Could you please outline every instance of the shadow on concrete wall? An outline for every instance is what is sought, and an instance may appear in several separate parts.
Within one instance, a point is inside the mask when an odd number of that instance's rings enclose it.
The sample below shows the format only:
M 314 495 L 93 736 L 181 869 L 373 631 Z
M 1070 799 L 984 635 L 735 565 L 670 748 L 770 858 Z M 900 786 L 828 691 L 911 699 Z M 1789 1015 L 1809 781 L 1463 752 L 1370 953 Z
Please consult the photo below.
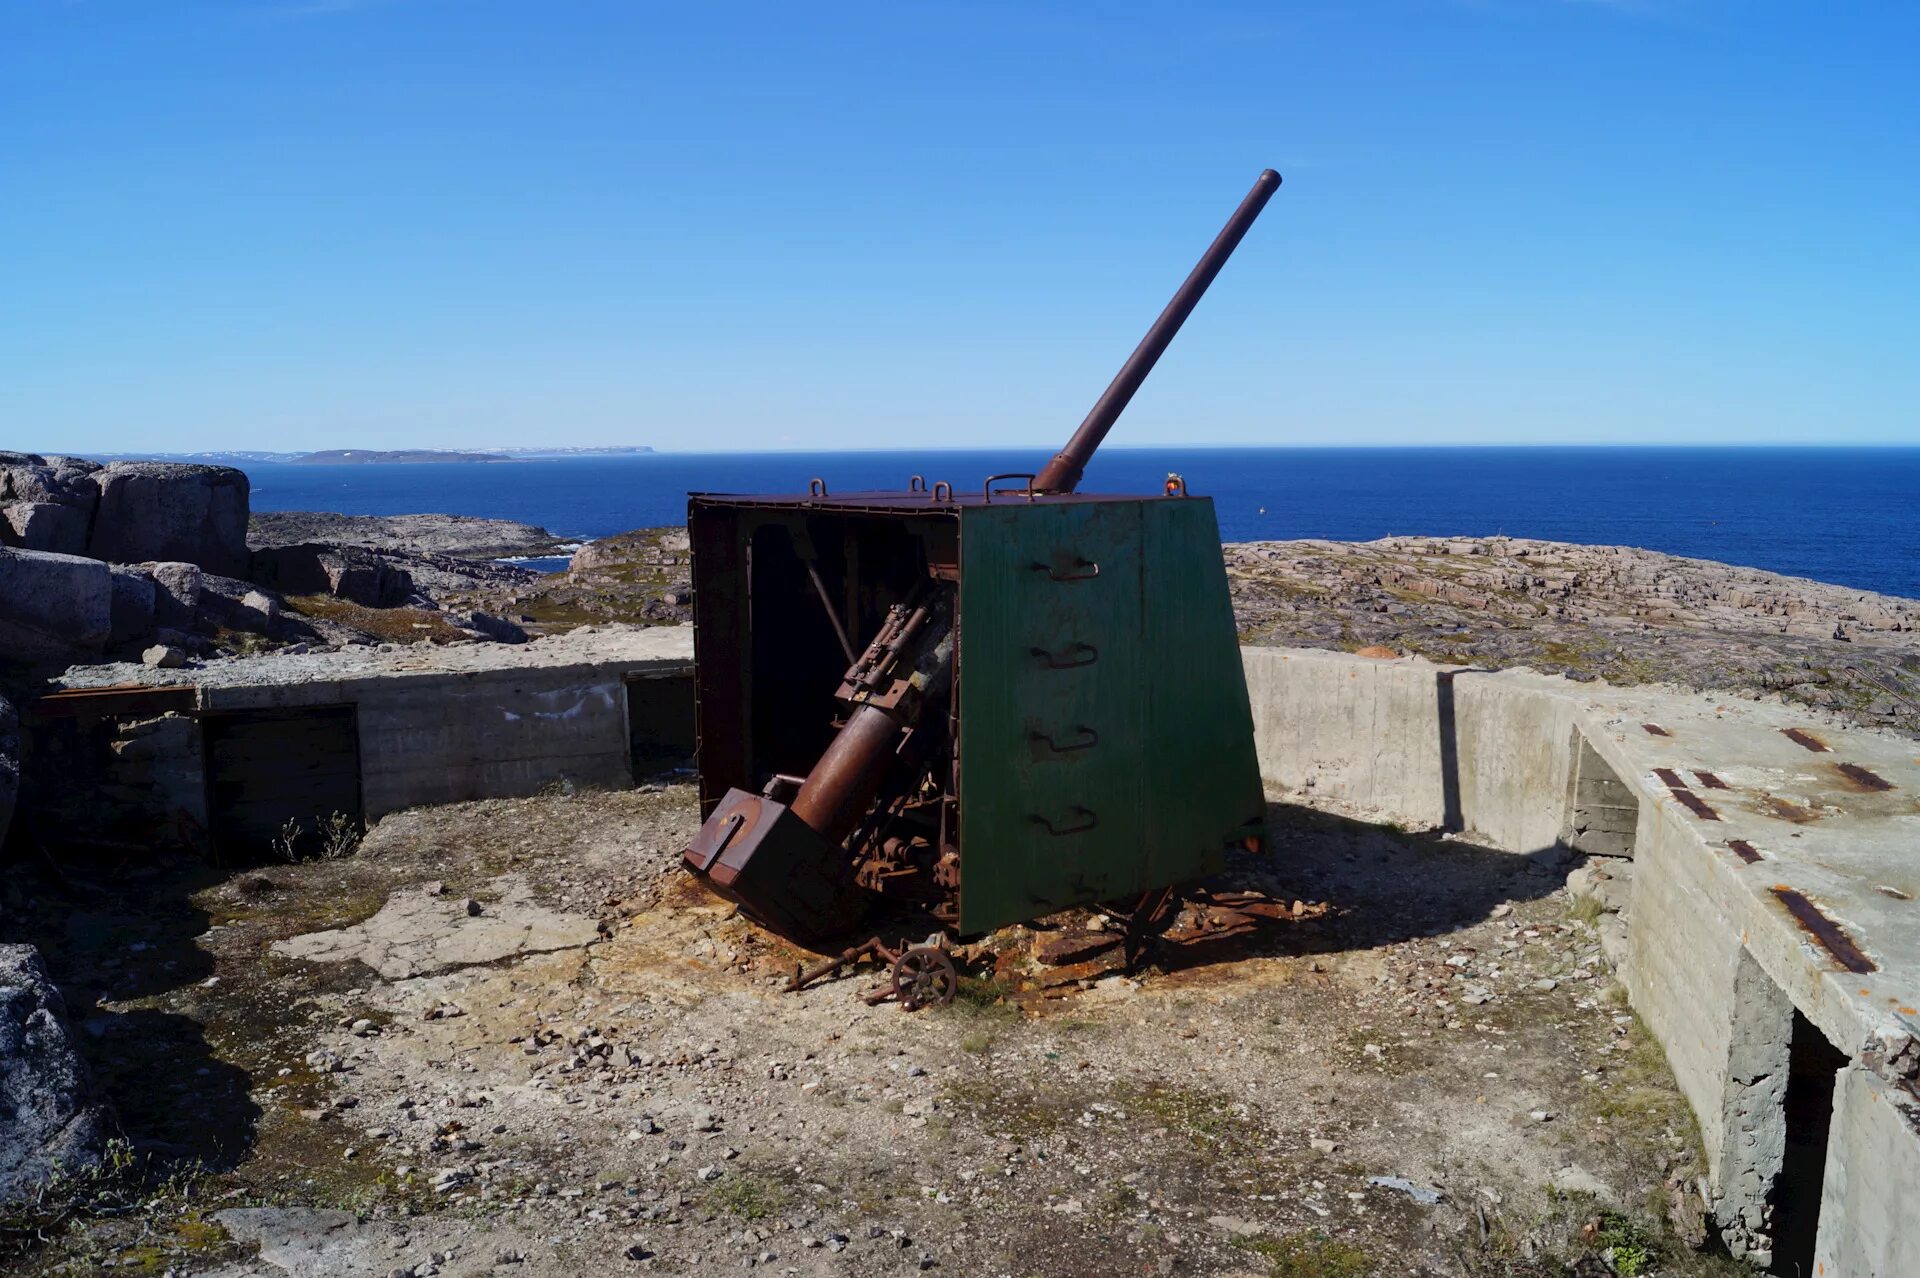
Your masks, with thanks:
M 1455 680 L 1461 674 L 1492 674 L 1498 672 L 1491 669 L 1468 668 L 1440 670 L 1436 674 L 1438 748 L 1441 777 L 1443 813 L 1442 830 L 1459 831 L 1466 827 L 1461 796 L 1461 783 L 1455 691 Z

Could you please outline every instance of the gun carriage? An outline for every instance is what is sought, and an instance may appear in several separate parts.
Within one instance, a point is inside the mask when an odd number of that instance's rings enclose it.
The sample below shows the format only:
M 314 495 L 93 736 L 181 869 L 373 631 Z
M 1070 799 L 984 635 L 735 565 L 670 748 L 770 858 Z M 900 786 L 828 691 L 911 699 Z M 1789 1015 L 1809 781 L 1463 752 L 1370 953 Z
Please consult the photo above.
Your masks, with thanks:
M 1142 496 L 1079 492 L 1087 462 L 1281 181 L 1265 170 L 1068 443 L 1035 475 L 992 475 L 971 492 L 913 477 L 904 491 L 833 494 L 816 478 L 804 495 L 691 495 L 701 827 L 683 854 L 686 866 L 769 928 L 807 945 L 850 933 L 880 896 L 921 906 L 951 934 L 973 935 L 1077 905 L 1108 904 L 1144 937 L 1166 913 L 1175 885 L 1218 871 L 1226 846 L 1259 840 L 1264 804 L 1213 503 L 1171 475 L 1164 492 Z M 909 963 L 909 993 L 938 998 L 941 972 L 916 977 Z

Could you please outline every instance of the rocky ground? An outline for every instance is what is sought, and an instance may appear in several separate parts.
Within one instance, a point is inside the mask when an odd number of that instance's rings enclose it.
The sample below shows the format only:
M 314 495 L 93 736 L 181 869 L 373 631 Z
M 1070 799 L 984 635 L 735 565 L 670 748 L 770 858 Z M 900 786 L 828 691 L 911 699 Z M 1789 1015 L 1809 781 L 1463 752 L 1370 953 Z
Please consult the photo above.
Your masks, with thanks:
M 537 556 L 566 553 L 569 545 L 543 528 L 510 520 L 434 514 L 387 516 L 353 516 L 324 512 L 252 512 L 246 538 L 252 548 L 307 543 L 317 543 L 476 559 Z
M 1244 642 L 1349 649 L 1379 646 L 1448 663 L 1531 668 L 1622 685 L 1658 682 L 1695 688 L 1782 696 L 1792 702 L 1834 710 L 1852 721 L 1920 735 L 1920 602 L 1766 572 L 1625 547 L 1593 547 L 1510 538 L 1446 539 L 1400 537 L 1365 543 L 1308 541 L 1231 544 L 1225 558 Z
M 1167 951 L 1139 977 L 1110 972 L 1055 990 L 1029 956 L 1053 930 L 1000 932 L 953 1007 L 912 1013 L 863 1001 L 878 978 L 863 972 L 792 996 L 779 987 L 800 956 L 678 871 L 677 850 L 697 821 L 692 791 L 677 787 L 455 805 L 390 815 L 344 858 L 219 872 L 146 860 L 13 878 L 3 890 L 8 931 L 40 945 L 65 985 L 80 1037 L 137 1147 L 195 1171 L 91 1200 L 121 1207 L 0 1218 L 18 1272 L 355 1275 L 661 1273 L 891 1274 L 1502 1275 L 1735 1273 L 1676 1236 L 1698 1225 L 1696 1138 L 1662 1062 L 1614 991 L 1588 910 L 1569 904 L 1562 856 L 1486 852 L 1460 839 L 1275 804 L 1273 851 L 1232 864 L 1227 883 L 1288 902 L 1285 917 L 1247 938 Z

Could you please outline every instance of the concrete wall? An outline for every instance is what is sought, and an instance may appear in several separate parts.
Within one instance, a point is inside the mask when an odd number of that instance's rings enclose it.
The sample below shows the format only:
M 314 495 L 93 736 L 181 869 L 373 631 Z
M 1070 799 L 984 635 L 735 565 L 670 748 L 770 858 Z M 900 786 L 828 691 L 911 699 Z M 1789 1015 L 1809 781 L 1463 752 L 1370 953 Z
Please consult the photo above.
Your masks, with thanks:
M 1911 899 L 1871 885 L 1897 876 L 1906 859 L 1866 860 L 1866 848 L 1901 848 L 1911 823 L 1902 799 L 1830 799 L 1819 832 L 1763 819 L 1766 798 L 1807 783 L 1805 755 L 1783 738 L 1787 712 L 1740 710 L 1675 693 L 1586 687 L 1520 672 L 1451 671 L 1408 660 L 1381 661 L 1329 652 L 1248 648 L 1243 654 L 1263 778 L 1298 802 L 1354 805 L 1399 820 L 1465 831 L 1485 846 L 1524 853 L 1557 844 L 1599 855 L 1632 857 L 1632 893 L 1622 978 L 1637 1011 L 1661 1045 L 1700 1126 L 1722 1238 L 1735 1253 L 1769 1265 L 1792 1149 L 1785 1110 L 1796 1011 L 1853 1062 L 1839 1073 L 1824 1172 L 1817 1256 L 1821 1278 L 1881 1278 L 1920 1273 L 1920 1093 L 1883 1061 L 1915 1052 L 1905 1019 L 1913 1010 L 1912 966 L 1888 961 L 1905 951 L 1900 928 L 1868 931 L 1883 968 L 1868 979 L 1847 973 L 1790 921 L 1769 892 L 1783 880 L 1801 883 L 1862 928 L 1887 899 Z M 1892 775 L 1912 745 L 1855 735 L 1843 748 L 1880 754 L 1874 766 Z M 1737 783 L 1694 793 L 1679 769 L 1723 768 Z M 1736 836 L 1760 840 L 1765 849 L 1743 862 L 1728 841 Z M 1833 813 L 1859 820 L 1858 835 L 1843 834 Z M 1705 816 L 1682 801 L 1720 806 Z
M 1726 1174 L 1720 1163 L 1726 1137 L 1723 1123 L 1736 1002 L 1735 991 L 1744 951 L 1742 935 L 1719 891 L 1721 866 L 1699 854 L 1699 846 L 1670 807 L 1644 803 L 1636 841 L 1628 960 L 1621 974 L 1635 1009 L 1664 1048 L 1677 1081 L 1699 1121 L 1712 1175 L 1717 1181 Z
M 402 807 L 493 797 L 529 795 L 560 779 L 598 788 L 630 784 L 627 700 L 621 677 L 582 672 L 511 671 L 486 675 L 462 674 L 392 680 L 364 691 L 357 702 L 365 811 L 369 820 Z
M 1899 1278 L 1920 1273 L 1920 1222 L 1915 1219 L 1916 1193 L 1920 1193 L 1920 1097 L 1854 1065 L 1841 1070 L 1836 1089 L 1814 1272 L 1825 1278 Z
M 685 724 L 632 722 L 628 684 L 632 680 L 692 682 L 690 634 L 680 628 L 607 628 L 515 646 L 479 645 L 372 653 L 283 654 L 186 670 L 91 666 L 42 702 L 68 708 L 40 726 L 41 754 L 48 758 L 39 806 L 50 812 L 71 801 L 143 832 L 174 829 L 182 813 L 203 831 L 220 823 L 204 799 L 222 788 L 209 783 L 201 728 L 222 718 L 351 707 L 358 753 L 359 810 L 368 821 L 401 808 L 483 798 L 526 796 L 555 783 L 618 788 L 633 783 L 635 747 L 691 742 L 691 697 L 641 696 L 646 716 L 682 715 Z M 129 716 L 118 700 L 169 696 L 192 710 L 155 719 Z M 298 778 L 267 777 L 300 802 Z M 226 775 L 229 793 L 246 778 Z M 654 751 L 678 759 L 685 751 Z
M 1498 849 L 1528 852 L 1555 845 L 1566 823 L 1577 708 L 1572 702 L 1480 672 L 1447 670 L 1424 664 L 1379 661 L 1320 651 L 1244 648 L 1243 656 L 1256 730 L 1256 748 L 1264 779 L 1292 791 L 1388 812 L 1413 822 L 1472 832 Z

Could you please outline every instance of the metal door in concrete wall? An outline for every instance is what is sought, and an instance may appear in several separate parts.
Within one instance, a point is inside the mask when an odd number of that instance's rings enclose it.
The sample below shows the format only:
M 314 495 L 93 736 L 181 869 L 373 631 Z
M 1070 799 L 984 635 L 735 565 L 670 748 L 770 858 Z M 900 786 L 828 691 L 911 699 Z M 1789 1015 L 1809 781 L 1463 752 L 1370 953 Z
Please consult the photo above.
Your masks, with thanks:
M 268 856 L 289 821 L 301 827 L 302 852 L 316 850 L 320 825 L 340 813 L 358 830 L 362 820 L 361 779 L 356 714 L 352 705 L 208 714 L 203 719 L 209 824 L 214 846 L 222 857 L 232 859 Z

